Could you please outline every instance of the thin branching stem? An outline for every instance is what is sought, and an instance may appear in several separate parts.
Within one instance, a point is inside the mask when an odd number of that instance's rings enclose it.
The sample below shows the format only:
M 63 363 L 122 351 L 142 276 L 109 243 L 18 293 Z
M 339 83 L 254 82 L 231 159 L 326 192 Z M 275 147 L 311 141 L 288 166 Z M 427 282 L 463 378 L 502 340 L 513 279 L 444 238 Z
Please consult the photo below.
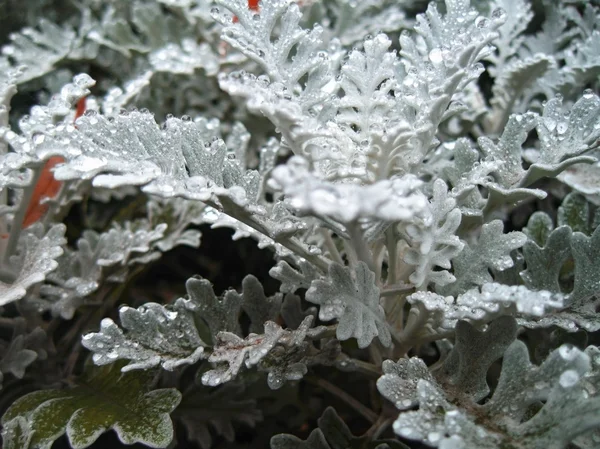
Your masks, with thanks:
M 326 380 L 315 376 L 305 376 L 305 379 L 312 384 L 320 387 L 338 398 L 355 410 L 367 420 L 371 423 L 375 423 L 378 419 L 378 415 L 345 391 Z

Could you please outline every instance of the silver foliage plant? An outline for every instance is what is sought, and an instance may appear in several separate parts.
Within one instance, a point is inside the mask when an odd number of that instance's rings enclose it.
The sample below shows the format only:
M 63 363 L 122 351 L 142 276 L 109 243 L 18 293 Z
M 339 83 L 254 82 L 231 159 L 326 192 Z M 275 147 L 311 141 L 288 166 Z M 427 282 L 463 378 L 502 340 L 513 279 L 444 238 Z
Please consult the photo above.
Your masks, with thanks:
M 596 2 L 541 0 L 442 1 L 332 0 L 214 0 L 80 0 L 69 21 L 56 14 L 23 16 L 24 28 L 9 35 L 0 55 L 0 322 L 0 381 L 11 382 L 12 394 L 1 400 L 4 448 L 48 448 L 64 434 L 73 448 L 90 447 L 102 433 L 113 428 L 122 443 L 166 447 L 175 437 L 172 419 L 184 425 L 188 439 L 207 449 L 219 434 L 234 448 L 237 425 L 257 426 L 266 411 L 257 409 L 262 395 L 302 394 L 302 384 L 324 389 L 369 426 L 359 437 L 326 402 L 318 426 L 302 439 L 272 424 L 271 448 L 436 447 L 443 449 L 600 448 L 600 350 L 597 346 L 600 320 L 600 9 Z M 279 292 L 266 294 L 262 279 L 243 272 L 241 286 L 216 293 L 209 278 L 189 277 L 182 298 L 141 303 L 121 297 L 138 275 L 180 245 L 191 246 L 201 255 L 199 226 L 231 229 L 233 241 L 249 237 L 274 256 L 269 275 L 280 283 Z M 22 226 L 47 171 L 44 164 L 59 157 L 52 174 L 60 187 L 56 195 L 42 200 L 43 217 L 31 226 Z M 101 227 L 99 216 L 88 218 L 74 231 L 66 218 L 75 205 L 90 201 L 121 209 Z M 86 402 L 83 384 L 122 404 Z M 87 111 L 74 121 L 75 104 L 87 96 Z M 130 212 L 122 202 L 133 197 L 142 212 Z M 30 378 L 38 391 L 31 393 L 20 380 Z M 190 384 L 182 374 L 192 369 L 196 380 Z M 40 377 L 35 365 L 52 374 Z

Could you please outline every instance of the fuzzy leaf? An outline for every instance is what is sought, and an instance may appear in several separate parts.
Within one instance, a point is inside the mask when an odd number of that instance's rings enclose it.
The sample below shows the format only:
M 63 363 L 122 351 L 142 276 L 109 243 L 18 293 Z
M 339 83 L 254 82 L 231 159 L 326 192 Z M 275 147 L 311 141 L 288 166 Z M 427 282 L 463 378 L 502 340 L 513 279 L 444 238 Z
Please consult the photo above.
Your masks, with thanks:
M 313 430 L 306 441 L 304 441 L 292 435 L 286 434 L 275 435 L 271 440 L 271 449 L 363 449 L 368 448 L 391 449 L 407 449 L 407 446 L 395 440 L 373 440 L 367 435 L 359 437 L 353 435 L 350 429 L 347 425 L 337 413 L 333 407 L 327 407 L 318 421 L 318 428 Z
M 425 380 L 431 383 L 435 381 L 428 368 L 422 360 L 416 357 L 408 359 L 399 359 L 397 363 L 390 360 L 383 361 L 382 369 L 384 374 L 377 380 L 377 387 L 380 393 L 390 401 L 400 410 L 406 410 L 411 408 L 416 405 L 419 401 L 417 397 L 417 385 L 419 380 Z
M 312 316 L 316 318 L 318 312 L 316 307 L 310 307 L 304 310 L 302 308 L 302 301 L 300 297 L 294 294 L 289 293 L 284 296 L 281 308 L 281 315 L 288 327 L 288 328 L 295 329 L 300 325 L 307 316 Z
M 1 349 L 0 370 L 0 387 L 4 375 L 9 373 L 19 379 L 24 377 L 26 370 L 34 361 L 47 358 L 47 352 L 44 348 L 48 339 L 45 331 L 38 327 L 31 332 L 27 333 L 25 320 L 21 318 L 17 318 L 13 320 L 14 326 L 12 339 L 6 343 L 2 342 L 0 345 Z
M 361 219 L 381 220 L 387 222 L 408 221 L 423 210 L 427 204 L 424 197 L 418 190 L 422 183 L 413 175 L 381 181 L 367 186 L 335 183 L 321 180 L 308 170 L 308 165 L 302 158 L 294 157 L 289 160 L 287 164 L 276 167 L 273 171 L 270 182 L 273 187 L 283 191 L 290 206 L 302 215 L 310 214 L 319 217 L 327 217 L 342 223 L 348 223 Z
M 314 280 L 306 294 L 306 299 L 312 303 L 320 305 L 319 314 L 320 319 L 326 321 L 338 318 L 339 322 L 336 333 L 338 338 L 343 341 L 353 337 L 357 338 L 359 347 L 363 348 L 368 346 L 376 335 L 384 346 L 389 346 L 391 342 L 391 336 L 386 323 L 383 309 L 379 302 L 379 291 L 375 283 L 375 276 L 364 262 L 359 262 L 353 274 L 349 268 L 333 263 L 329 267 L 329 278 Z
M 451 266 L 450 260 L 461 252 L 463 244 L 455 234 L 461 222 L 461 211 L 455 207 L 456 201 L 448 195 L 446 184 L 441 180 L 436 180 L 433 187 L 433 196 L 424 217 L 406 226 L 406 232 L 410 238 L 409 243 L 411 247 L 406 253 L 404 261 L 416 267 L 414 273 L 410 275 L 409 279 L 416 287 L 425 286 L 431 283 L 442 287 L 452 282 L 456 279 L 447 271 Z M 443 268 L 444 270 L 433 270 L 437 267 Z
M 490 102 L 492 106 L 492 111 L 489 117 L 489 121 L 496 130 L 502 129 L 509 115 L 514 112 L 522 112 L 514 110 L 515 104 L 519 104 L 519 99 L 527 89 L 547 71 L 555 66 L 554 58 L 543 54 L 537 54 L 533 56 L 525 59 L 516 59 L 502 68 L 502 72 L 497 76 L 493 89 L 493 96 Z
M 490 55 L 487 59 L 492 62 L 493 66 L 488 69 L 494 78 L 495 78 L 505 70 L 505 65 L 518 51 L 524 39 L 523 35 L 529 23 L 533 17 L 530 3 L 526 0 L 493 0 L 493 6 L 496 15 L 502 15 L 506 16 L 506 20 L 504 24 L 498 28 L 499 38 L 494 42 L 496 49 L 496 53 Z
M 267 298 L 264 293 L 262 285 L 257 278 L 251 275 L 247 275 L 242 282 L 243 293 L 240 296 L 239 301 L 245 313 L 249 316 L 251 321 L 250 332 L 256 333 L 260 333 L 264 331 L 264 323 L 268 321 L 273 321 L 279 314 L 282 301 L 282 294 L 279 293 Z M 236 295 L 236 292 L 232 292 L 231 295 Z
M 19 33 L 15 33 L 10 36 L 11 43 L 2 47 L 2 55 L 10 59 L 13 67 L 25 66 L 26 70 L 18 77 L 18 82 L 23 83 L 44 75 L 54 69 L 55 65 L 66 57 L 74 46 L 78 45 L 78 38 L 72 28 L 68 26 L 59 26 L 42 17 L 36 28 L 25 28 Z
M 39 226 L 32 230 L 24 233 L 20 236 L 20 251 L 18 255 L 11 258 L 11 265 L 16 271 L 15 279 L 11 284 L 0 281 L 0 306 L 8 304 L 25 296 L 28 288 L 43 281 L 48 274 L 57 268 L 58 264 L 57 260 L 63 253 L 63 247 L 66 243 L 64 236 L 66 228 L 62 223 L 53 226 L 43 235 Z
M 543 115 L 539 121 L 536 129 L 540 140 L 540 148 L 537 154 L 530 153 L 529 159 L 532 164 L 527 171 L 526 179 L 527 185 L 544 176 L 555 176 L 571 165 L 582 162 L 592 163 L 598 160 L 594 157 L 584 155 L 589 149 L 600 137 L 600 98 L 588 88 L 580 99 L 567 112 L 563 110 L 562 99 L 560 95 L 548 101 L 544 108 Z
M 588 372 L 591 368 L 589 358 L 582 352 L 573 347 L 565 345 L 554 351 L 548 356 L 541 366 L 533 366 L 529 360 L 529 354 L 526 345 L 518 340 L 513 342 L 504 354 L 503 367 L 498 385 L 492 397 L 485 405 L 486 412 L 492 414 L 502 414 L 508 419 L 513 419 L 517 422 L 521 421 L 529 406 L 534 405 L 537 401 L 547 399 L 553 387 L 559 382 L 567 386 L 572 377 L 576 380 Z
M 304 260 L 300 260 L 298 270 L 294 269 L 286 261 L 279 261 L 274 267 L 270 269 L 269 274 L 274 278 L 281 282 L 280 291 L 284 293 L 293 293 L 300 288 L 308 289 L 310 286 L 312 281 L 318 277 L 319 273 L 313 265 Z
M 270 445 L 271 449 L 332 449 L 325 438 L 321 429 L 314 429 L 308 437 L 306 441 L 304 441 L 293 435 L 285 434 L 281 434 L 273 436 L 270 441 Z
M 39 307 L 51 310 L 55 316 L 60 316 L 65 319 L 71 319 L 78 307 L 82 305 L 90 295 L 96 291 L 104 280 L 111 282 L 122 282 L 126 277 L 130 266 L 141 263 L 148 263 L 160 257 L 161 252 L 166 252 L 178 245 L 197 247 L 200 243 L 200 232 L 187 228 L 191 223 L 200 224 L 199 216 L 205 206 L 178 198 L 170 199 L 152 199 L 147 206 L 147 219 L 127 221 L 123 224 L 113 223 L 112 228 L 102 234 L 86 229 L 78 241 L 76 250 L 67 249 L 59 259 L 59 267 L 49 275 L 45 284 L 41 286 L 39 296 L 28 299 Z
M 202 381 L 203 385 L 216 386 L 228 382 L 236 377 L 243 365 L 249 368 L 256 365 L 260 362 L 285 334 L 285 331 L 275 323 L 269 321 L 264 324 L 265 335 L 250 334 L 244 339 L 234 334 L 227 332 L 219 332 L 211 355 L 208 360 L 209 362 L 224 364 L 203 374 Z
M 154 373 L 150 371 L 130 373 L 121 373 L 118 365 L 111 365 L 102 368 L 90 366 L 75 388 L 63 390 L 43 390 L 27 394 L 13 403 L 1 419 L 4 427 L 3 436 L 19 437 L 15 432 L 6 433 L 6 426 L 14 428 L 13 420 L 26 420 L 32 433 L 30 443 L 31 447 L 48 449 L 56 439 L 66 433 L 72 448 L 77 449 L 88 447 L 105 431 L 113 429 L 124 444 L 142 443 L 152 447 L 165 447 L 171 442 L 173 435 L 172 423 L 169 415 L 182 399 L 180 393 L 174 389 L 151 390 L 151 386 Z
M 486 374 L 492 363 L 502 357 L 506 349 L 516 337 L 516 324 L 514 318 L 508 317 L 500 317 L 489 324 L 488 329 L 484 332 L 480 332 L 467 322 L 459 321 L 456 327 L 456 344 L 441 366 L 434 374 L 439 381 L 452 387 L 458 396 L 468 397 L 477 402 L 486 396 L 490 392 L 486 380 Z
M 214 429 L 218 435 L 229 442 L 233 442 L 235 438 L 235 432 L 233 423 L 242 423 L 249 427 L 253 427 L 264 418 L 254 399 L 244 399 L 244 395 L 247 391 L 242 384 L 229 383 L 218 388 L 214 388 L 193 384 L 187 389 L 183 391 L 181 403 L 172 414 L 174 420 L 181 422 L 186 429 L 188 440 L 197 442 L 202 449 L 210 449 L 215 442 L 210 429 Z
M 279 340 L 278 346 L 271 350 L 267 356 L 260 361 L 259 365 L 259 369 L 263 371 L 268 371 L 267 381 L 270 388 L 274 390 L 281 388 L 288 381 L 296 381 L 302 379 L 308 370 L 307 365 L 317 358 L 313 347 L 305 340 L 314 319 L 313 315 L 309 315 L 302 321 L 297 330 L 289 331 Z M 320 332 L 316 329 L 311 332 Z M 331 359 L 330 364 L 334 361 Z
M 378 34 L 367 39 L 363 42 L 364 52 L 355 51 L 349 52 L 347 61 L 340 68 L 340 86 L 345 95 L 340 100 L 337 118 L 337 122 L 346 129 L 348 134 L 355 143 L 368 142 L 369 132 L 374 126 L 379 126 L 387 121 L 387 117 L 396 104 L 389 93 L 396 85 L 394 65 L 398 62 L 395 52 L 388 52 L 392 42 L 385 34 Z M 364 162 L 356 160 L 352 162 L 355 166 Z M 370 162 L 376 164 L 378 159 L 374 158 Z
M 197 311 L 199 316 L 205 321 L 209 328 L 214 342 L 218 333 L 222 331 L 231 332 L 238 335 L 242 335 L 239 323 L 239 317 L 241 309 L 241 298 L 234 290 L 229 290 L 224 294 L 223 298 L 218 298 L 214 293 L 211 283 L 205 279 L 190 278 L 186 283 L 186 289 L 192 301 L 198 305 Z
M 541 248 L 545 246 L 549 235 L 554 228 L 553 221 L 549 215 L 540 211 L 536 211 L 531 215 L 525 228 L 523 228 L 523 232 L 528 238 L 528 242 L 534 243 Z
M 503 235 L 503 223 L 499 220 L 495 220 L 487 224 L 484 224 L 479 239 L 476 244 L 466 245 L 458 256 L 453 259 L 454 275 L 457 281 L 439 290 L 443 295 L 456 295 L 462 293 L 471 288 L 492 281 L 489 271 L 490 268 L 502 271 L 512 267 L 514 263 L 510 254 L 514 250 L 521 247 L 527 240 L 525 235 L 517 230 Z
M 571 244 L 572 252 L 575 263 L 574 277 L 574 287 L 569 297 L 569 302 L 571 307 L 583 313 L 590 314 L 590 318 L 594 316 L 597 306 L 600 302 L 600 225 L 590 237 L 578 232 L 573 233 Z M 598 319 L 596 326 L 600 326 L 600 319 Z
M 100 234 L 92 230 L 85 230 L 82 236 L 77 242 L 77 250 L 67 250 L 59 259 L 58 269 L 48 277 L 48 282 L 41 287 L 39 297 L 31 300 L 38 306 L 51 309 L 54 315 L 67 319 L 73 318 L 75 311 L 83 302 L 85 297 L 97 290 L 103 278 L 112 281 L 122 281 L 128 266 L 137 262 L 146 263 L 159 257 L 160 253 L 152 251 L 155 243 L 163 238 L 167 225 L 162 223 L 153 228 L 145 219 L 134 222 L 125 222 L 124 225 L 114 224 L 112 229 Z
M 569 226 L 573 232 L 580 232 L 589 235 L 593 232 L 595 228 L 591 222 L 593 217 L 590 211 L 589 203 L 582 195 L 574 193 L 569 193 L 563 200 L 558 210 L 557 219 L 558 226 Z
M 151 368 L 160 364 L 164 369 L 172 370 L 181 365 L 194 363 L 202 357 L 205 344 L 200 337 L 194 321 L 195 313 L 200 306 L 195 300 L 196 296 L 190 291 L 191 299 L 180 298 L 172 305 L 165 306 L 154 303 L 148 303 L 136 309 L 124 305 L 119 312 L 123 331 L 109 318 L 102 319 L 100 332 L 85 334 L 82 339 L 83 346 L 94 352 L 93 361 L 99 365 L 111 364 L 118 359 L 130 360 L 129 364 L 123 367 L 123 371 Z
M 528 113 L 521 115 L 511 115 L 497 143 L 494 143 L 489 137 L 479 137 L 478 143 L 486 157 L 485 161 L 497 161 L 500 167 L 494 171 L 497 184 L 502 188 L 509 189 L 512 187 L 518 187 L 521 180 L 525 176 L 525 171 L 522 167 L 522 146 L 526 139 L 529 132 L 534 128 L 537 123 L 537 116 L 532 113 Z
M 538 240 L 544 240 L 543 246 L 539 246 L 535 241 L 528 240 L 523 247 L 523 253 L 528 268 L 520 273 L 520 274 L 526 286 L 533 289 L 546 290 L 560 293 L 561 289 L 559 278 L 561 270 L 563 266 L 571 256 L 571 250 L 572 230 L 567 226 L 562 226 L 553 230 L 545 238 L 545 234 L 549 231 L 547 225 L 552 225 L 551 221 L 539 224 Z M 532 222 L 533 216 L 530 220 L 531 226 L 536 226 Z M 544 213 L 542 216 L 548 217 Z
M 547 327 L 553 325 L 559 326 L 570 331 L 575 331 L 578 327 L 592 332 L 600 328 L 600 322 L 596 310 L 599 301 L 598 294 L 600 290 L 598 269 L 598 256 L 600 237 L 600 225 L 590 237 L 580 232 L 572 233 L 568 226 L 561 226 L 551 233 L 546 246 L 543 250 L 532 244 L 526 245 L 525 255 L 532 261 L 522 275 L 525 282 L 532 282 L 543 283 L 557 291 L 563 291 L 567 288 L 561 284 L 559 275 L 562 266 L 572 258 L 574 265 L 574 285 L 572 290 L 565 300 L 564 307 L 557 311 L 547 314 L 531 323 L 521 323 L 529 327 L 533 325 Z M 555 259 L 543 259 L 544 252 Z
M 394 430 L 402 437 L 421 441 L 434 447 L 447 448 L 515 449 L 524 447 L 536 449 L 562 449 L 575 437 L 600 425 L 600 419 L 597 411 L 600 407 L 600 398 L 596 396 L 597 389 L 588 384 L 598 377 L 597 362 L 591 363 L 591 357 L 599 352 L 594 346 L 583 352 L 569 345 L 558 347 L 539 367 L 531 365 L 526 344 L 514 340 L 516 332 L 514 320 L 504 317 L 493 322 L 486 333 L 478 332 L 464 322 L 460 322 L 457 331 L 457 343 L 440 368 L 434 371 L 437 381 L 431 379 L 427 369 L 411 373 L 415 378 L 402 382 L 408 372 L 404 371 L 390 377 L 387 372 L 380 380 L 384 386 L 387 382 L 392 388 L 392 398 L 396 393 L 393 387 L 408 388 L 405 392 L 400 391 L 400 398 L 405 393 L 418 410 L 403 411 L 394 424 Z M 503 356 L 502 369 L 499 382 L 491 398 L 482 405 L 478 402 L 487 394 L 486 375 L 491 362 Z M 408 362 L 400 360 L 397 366 L 404 366 Z

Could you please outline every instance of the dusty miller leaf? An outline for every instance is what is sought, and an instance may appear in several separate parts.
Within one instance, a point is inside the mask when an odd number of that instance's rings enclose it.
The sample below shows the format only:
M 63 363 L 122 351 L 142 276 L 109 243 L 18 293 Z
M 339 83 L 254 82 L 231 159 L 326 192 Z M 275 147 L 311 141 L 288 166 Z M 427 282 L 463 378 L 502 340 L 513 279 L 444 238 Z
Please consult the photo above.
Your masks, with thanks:
M 60 316 L 65 319 L 73 318 L 75 311 L 83 302 L 85 297 L 96 291 L 103 279 L 115 282 L 122 281 L 128 270 L 128 266 L 137 263 L 146 263 L 160 256 L 159 252 L 153 251 L 153 245 L 163 237 L 168 225 L 160 223 L 153 228 L 147 220 L 139 220 L 135 222 L 126 222 L 122 225 L 116 224 L 109 230 L 103 233 L 98 233 L 92 230 L 85 230 L 78 241 L 76 250 L 66 250 L 60 258 L 57 270 L 48 276 L 47 282 L 41 287 L 39 296 L 30 300 L 41 308 L 49 308 L 55 316 Z
M 336 332 L 337 338 L 343 341 L 353 337 L 357 339 L 359 347 L 364 348 L 377 336 L 384 346 L 389 346 L 391 342 L 391 336 L 386 323 L 383 309 L 379 302 L 379 290 L 375 284 L 375 276 L 364 262 L 359 262 L 354 271 L 335 263 L 330 264 L 328 278 L 313 281 L 310 288 L 306 293 L 306 299 L 310 302 L 320 305 L 319 318 L 325 321 L 335 319 L 339 321 Z
M 239 317 L 241 309 L 241 298 L 237 292 L 230 290 L 226 291 L 222 298 L 218 298 L 214 293 L 211 283 L 205 279 L 190 278 L 186 283 L 186 288 L 189 295 L 192 300 L 197 306 L 197 313 L 206 323 L 209 328 L 214 342 L 218 333 L 221 331 L 231 332 L 238 335 L 242 335 L 239 323 Z
M 248 389 L 244 388 L 243 384 L 229 383 L 218 388 L 207 387 L 195 384 L 183 390 L 181 403 L 172 414 L 174 420 L 181 422 L 186 430 L 188 440 L 197 442 L 202 449 L 210 449 L 215 442 L 209 429 L 214 429 L 218 435 L 229 442 L 234 442 L 235 434 L 233 423 L 241 423 L 253 428 L 263 417 L 262 412 L 258 409 L 255 399 L 245 399 L 244 394 Z
M 491 268 L 502 271 L 513 266 L 513 262 L 510 252 L 521 247 L 526 241 L 526 236 L 517 230 L 506 234 L 503 233 L 503 223 L 499 220 L 495 220 L 483 225 L 477 244 L 465 245 L 461 253 L 453 259 L 454 275 L 457 281 L 440 289 L 440 293 L 447 295 L 457 295 L 473 287 L 492 281 L 492 278 L 488 270 Z
M 569 226 L 573 232 L 580 232 L 589 235 L 593 232 L 595 228 L 594 223 L 592 223 L 594 217 L 590 212 L 590 205 L 582 195 L 575 193 L 569 193 L 563 200 L 558 209 L 557 218 L 557 222 L 558 226 Z
M 318 428 L 313 430 L 305 442 L 293 435 L 285 434 L 274 435 L 271 440 L 271 449 L 363 449 L 368 448 L 391 449 L 407 449 L 407 446 L 400 442 L 395 440 L 373 440 L 367 435 L 358 437 L 353 435 L 349 427 L 337 413 L 333 407 L 327 407 L 318 420 Z
M 417 392 L 417 385 L 419 380 L 423 379 L 429 382 L 435 382 L 435 381 L 427 366 L 422 360 L 416 357 L 408 359 L 402 358 L 395 362 L 391 360 L 385 360 L 382 365 L 383 375 L 377 380 L 377 387 L 380 393 L 400 410 L 405 410 L 409 409 L 418 403 Z
M 282 293 L 276 294 L 267 298 L 264 293 L 262 285 L 257 278 L 251 275 L 247 275 L 242 282 L 242 287 L 243 291 L 240 297 L 239 301 L 245 313 L 249 316 L 251 321 L 250 332 L 256 333 L 260 333 L 264 331 L 264 323 L 268 321 L 273 321 L 279 314 L 282 301 Z M 236 292 L 232 292 L 231 295 L 236 295 Z
M 467 322 L 459 321 L 456 327 L 456 340 L 455 345 L 441 366 L 434 374 L 437 379 L 454 391 L 457 396 L 467 397 L 476 402 L 485 397 L 490 392 L 486 379 L 486 374 L 491 364 L 502 356 L 507 348 L 515 338 L 517 327 L 513 317 L 500 317 L 489 324 L 488 329 L 484 332 L 480 332 Z
M 520 273 L 520 274 L 526 286 L 533 289 L 546 290 L 557 292 L 561 292 L 560 279 L 560 273 L 563 266 L 571 256 L 571 248 L 572 232 L 570 227 L 566 226 L 562 226 L 553 230 L 546 236 L 548 224 L 552 225 L 551 220 L 549 223 L 545 222 L 539 222 L 540 231 L 538 233 L 538 240 L 544 240 L 543 246 L 530 239 L 523 245 L 523 253 L 528 268 Z M 547 215 L 541 213 L 538 216 L 540 221 L 545 220 L 540 217 Z M 532 222 L 533 216 L 530 220 L 531 226 L 536 226 Z
M 397 365 L 388 362 L 388 371 L 379 381 L 385 394 L 394 401 L 398 398 L 406 400 L 405 406 L 401 401 L 398 406 L 401 410 L 418 405 L 418 410 L 402 411 L 394 424 L 394 429 L 400 436 L 421 441 L 435 447 L 449 448 L 515 449 L 524 447 L 538 449 L 547 448 L 562 449 L 575 437 L 600 425 L 598 414 L 600 399 L 595 388 L 590 386 L 598 376 L 598 364 L 589 363 L 598 351 L 593 347 L 584 352 L 566 344 L 552 352 L 539 367 L 531 364 L 527 348 L 524 343 L 514 340 L 516 333 L 515 321 L 506 317 L 492 322 L 487 332 L 481 333 L 462 321 L 457 329 L 457 343 L 440 369 L 433 371 L 438 381 L 432 380 L 428 369 L 407 369 L 420 365 L 419 359 L 400 360 Z M 499 382 L 490 400 L 481 405 L 477 402 L 489 391 L 485 380 L 490 363 L 502 356 L 503 360 Z
M 590 237 L 577 231 L 573 233 L 571 244 L 572 252 L 575 263 L 574 275 L 575 277 L 573 290 L 569 296 L 569 305 L 576 310 L 582 313 L 589 314 L 592 320 L 596 312 L 596 308 L 600 301 L 600 225 Z M 600 319 L 596 318 L 596 326 L 600 326 Z
M 532 242 L 541 247 L 545 246 L 549 235 L 554 228 L 553 221 L 549 215 L 540 211 L 535 211 L 530 217 L 526 227 L 521 231 L 528 237 L 528 241 Z
M 202 384 L 210 386 L 216 386 L 228 382 L 236 377 L 243 365 L 249 368 L 258 364 L 278 342 L 280 338 L 284 335 L 285 331 L 275 323 L 269 321 L 264 324 L 265 333 L 263 335 L 251 334 L 244 339 L 234 334 L 227 332 L 219 332 L 214 346 L 213 351 L 208 360 L 210 362 L 222 365 L 203 374 L 202 379 Z
M 453 282 L 455 278 L 447 271 L 451 266 L 450 260 L 461 252 L 463 244 L 455 234 L 461 222 L 461 210 L 455 207 L 456 201 L 448 194 L 446 185 L 443 180 L 436 180 L 433 187 L 433 196 L 423 218 L 419 218 L 413 223 L 406 225 L 405 231 L 409 238 L 408 242 L 411 247 L 405 254 L 404 261 L 415 267 L 415 271 L 410 275 L 409 279 L 416 287 L 425 286 L 431 283 L 436 285 L 443 286 Z M 445 269 L 439 271 L 433 270 L 436 266 Z
M 311 215 L 330 218 L 340 223 L 348 223 L 362 219 L 379 220 L 387 222 L 406 221 L 421 213 L 426 205 L 426 199 L 418 189 L 423 183 L 414 176 L 409 175 L 381 181 L 368 185 L 344 184 L 331 182 L 321 179 L 309 170 L 307 161 L 299 157 L 292 157 L 286 164 L 276 167 L 273 171 L 270 185 L 284 193 L 287 203 L 301 215 Z
M 285 261 L 279 261 L 269 272 L 270 276 L 280 281 L 281 282 L 280 291 L 284 293 L 292 293 L 301 288 L 308 289 L 310 286 L 312 281 L 319 276 L 318 270 L 311 264 L 305 260 L 300 259 L 298 263 L 299 264 L 298 269 L 293 268 Z
M 600 137 L 600 98 L 588 88 L 583 95 L 568 111 L 564 111 L 561 95 L 549 100 L 544 107 L 543 115 L 538 122 L 537 128 L 540 144 L 539 153 L 529 153 L 528 159 L 532 163 L 527 172 L 524 182 L 528 184 L 544 176 L 555 176 L 571 165 L 582 162 L 590 163 L 598 161 L 595 157 L 584 155 Z
M 24 377 L 27 368 L 36 360 L 45 360 L 47 357 L 48 337 L 42 328 L 38 327 L 28 333 L 26 320 L 20 316 L 9 321 L 12 327 L 12 337 L 6 341 L 0 340 L 0 389 L 2 386 L 2 382 L 4 375 L 9 373 L 19 379 Z
M 20 250 L 18 256 L 11 256 L 10 265 L 15 271 L 15 279 L 12 283 L 0 282 L 0 307 L 25 296 L 28 288 L 43 281 L 48 274 L 57 268 L 58 264 L 57 260 L 63 253 L 63 247 L 66 243 L 64 236 L 66 228 L 63 224 L 58 224 L 51 227 L 44 236 L 41 225 L 23 233 L 20 237 Z
M 2 418 L 2 426 L 15 426 L 11 422 L 16 419 L 26 419 L 32 433 L 30 443 L 32 447 L 49 448 L 55 440 L 66 433 L 72 448 L 77 449 L 88 447 L 105 431 L 113 428 L 123 444 L 141 443 L 154 447 L 165 447 L 171 442 L 173 435 L 172 423 L 169 415 L 182 399 L 180 393 L 174 389 L 151 390 L 154 373 L 150 371 L 129 373 L 121 373 L 119 364 L 102 367 L 89 366 L 75 388 L 60 390 L 43 390 L 27 394 L 13 403 Z M 10 437 L 18 436 L 11 432 Z
M 174 304 L 166 306 L 154 303 L 148 303 L 135 309 L 124 305 L 119 311 L 121 324 L 125 332 L 109 318 L 104 318 L 101 323 L 100 332 L 85 334 L 82 339 L 83 346 L 93 352 L 94 364 L 103 365 L 112 363 L 119 359 L 130 360 L 129 364 L 122 367 L 123 371 L 151 368 L 160 364 L 164 369 L 172 370 L 181 365 L 194 363 L 202 357 L 206 345 L 200 337 L 194 321 L 196 312 L 200 307 L 196 301 L 196 296 L 190 290 L 190 299 L 179 298 Z
M 499 130 L 503 128 L 510 114 L 514 112 L 523 112 L 514 109 L 516 104 L 519 104 L 519 99 L 530 86 L 543 76 L 545 72 L 555 66 L 554 58 L 543 54 L 537 54 L 525 59 L 516 59 L 506 65 L 496 79 L 492 90 L 494 95 L 490 101 L 492 107 L 492 111 L 489 117 L 489 121 L 495 130 Z

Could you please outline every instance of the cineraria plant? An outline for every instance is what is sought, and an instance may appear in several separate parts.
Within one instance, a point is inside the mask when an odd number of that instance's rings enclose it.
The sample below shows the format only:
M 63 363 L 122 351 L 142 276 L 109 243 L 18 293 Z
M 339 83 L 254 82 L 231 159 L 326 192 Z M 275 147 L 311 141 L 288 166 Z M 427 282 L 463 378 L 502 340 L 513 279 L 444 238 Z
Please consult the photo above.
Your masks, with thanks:
M 0 400 L 3 449 L 115 447 L 137 443 L 156 448 L 387 449 L 599 449 L 600 443 L 600 5 L 596 1 L 560 0 L 330 0 L 10 0 L 0 6 L 0 250 Z

